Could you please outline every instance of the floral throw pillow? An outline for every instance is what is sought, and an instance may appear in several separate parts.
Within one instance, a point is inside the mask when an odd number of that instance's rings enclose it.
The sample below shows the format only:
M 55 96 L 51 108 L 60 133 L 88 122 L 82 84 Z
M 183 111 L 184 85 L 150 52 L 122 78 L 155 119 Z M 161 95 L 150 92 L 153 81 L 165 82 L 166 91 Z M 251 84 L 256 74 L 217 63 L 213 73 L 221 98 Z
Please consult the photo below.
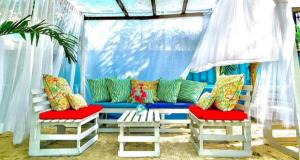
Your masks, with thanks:
M 144 90 L 148 91 L 146 92 L 151 92 L 149 91 L 153 92 L 153 101 L 159 101 L 159 99 L 157 97 L 158 83 L 160 82 L 156 81 L 149 81 L 151 82 L 143 81 L 135 80 L 131 80 L 131 83 L 132 89 L 135 88 L 139 88 L 140 85 L 142 85 Z
M 66 97 L 68 97 L 68 100 L 71 106 L 74 110 L 79 110 L 81 108 L 87 107 L 87 103 L 83 97 L 79 94 L 70 94 Z
M 154 96 L 153 92 L 155 91 L 151 90 L 147 90 L 143 89 L 143 85 L 141 84 L 140 83 L 140 87 L 137 88 L 133 87 L 132 88 L 128 102 L 135 103 L 143 104 L 154 103 L 153 98 L 154 100 Z
M 238 102 L 241 91 L 244 84 L 244 77 L 241 73 L 241 75 L 223 75 L 218 78 L 214 88 L 212 92 L 212 94 L 216 95 L 215 106 L 220 110 L 225 111 L 229 111 L 233 110 L 235 106 Z
M 45 92 L 47 95 L 47 97 L 53 110 L 60 111 L 66 110 L 70 108 L 70 105 L 68 100 L 67 97 L 68 94 L 72 93 L 72 92 L 67 81 L 63 78 L 59 78 L 51 75 L 43 75 L 43 84 Z
M 209 109 L 213 104 L 215 100 L 216 96 L 211 93 L 207 92 L 206 92 L 202 94 L 197 104 L 197 106 L 198 106 L 204 110 Z

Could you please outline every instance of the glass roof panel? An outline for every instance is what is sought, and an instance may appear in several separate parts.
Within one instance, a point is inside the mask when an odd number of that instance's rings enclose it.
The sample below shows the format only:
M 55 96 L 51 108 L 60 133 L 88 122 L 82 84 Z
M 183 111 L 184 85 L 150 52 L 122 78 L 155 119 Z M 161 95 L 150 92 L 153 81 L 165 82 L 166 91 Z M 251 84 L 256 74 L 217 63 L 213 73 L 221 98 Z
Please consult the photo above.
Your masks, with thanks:
M 152 11 L 152 7 L 151 0 L 122 0 L 122 2 L 124 5 L 130 17 L 131 16 L 151 16 L 153 15 Z
M 70 1 L 81 11 L 87 14 L 95 14 L 103 16 L 124 16 L 123 12 L 122 11 L 119 6 L 115 0 L 68 0 Z
M 189 0 L 187 6 L 186 13 L 192 13 L 196 12 L 203 11 L 207 10 L 212 9 L 214 8 L 218 0 Z
M 156 0 L 156 5 L 157 15 L 175 14 L 178 14 L 182 12 L 183 2 L 185 0 Z
M 101 17 L 102 16 L 124 16 L 124 15 L 118 4 L 115 0 L 68 0 L 72 3 L 81 11 L 88 15 L 93 15 Z M 121 0 L 130 16 L 151 16 L 153 15 L 152 11 L 152 7 L 151 0 Z M 182 10 L 184 0 L 156 0 L 156 9 L 157 15 L 180 14 Z M 205 11 L 214 8 L 218 0 L 188 0 L 187 8 L 185 13 L 191 13 Z

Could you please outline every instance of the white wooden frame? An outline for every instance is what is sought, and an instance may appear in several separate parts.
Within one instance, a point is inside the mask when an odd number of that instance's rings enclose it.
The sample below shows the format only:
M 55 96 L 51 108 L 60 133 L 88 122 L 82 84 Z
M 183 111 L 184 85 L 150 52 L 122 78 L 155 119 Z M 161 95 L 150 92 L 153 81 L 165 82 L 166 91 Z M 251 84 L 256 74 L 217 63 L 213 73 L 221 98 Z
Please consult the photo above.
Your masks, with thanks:
M 159 111 L 161 119 L 160 133 L 181 133 L 185 132 L 187 133 L 191 131 L 188 127 L 189 123 L 190 125 L 190 121 L 187 117 L 187 119 L 165 119 L 165 115 L 168 114 L 188 114 L 188 109 L 154 109 Z M 116 119 L 99 119 L 98 125 L 101 126 L 99 129 L 99 132 L 119 132 L 119 128 L 107 127 L 101 127 L 103 126 L 101 125 L 114 124 L 118 124 Z M 123 114 L 125 111 L 130 110 L 135 110 L 135 108 L 103 108 L 102 113 L 106 114 L 111 113 L 119 113 Z M 152 132 L 152 130 L 148 128 L 130 128 L 130 132 Z M 173 125 L 174 124 L 186 127 L 187 128 L 165 128 L 166 125 L 171 125 L 169 124 Z
M 193 145 L 199 156 L 223 157 L 248 157 L 252 155 L 251 146 L 251 130 L 250 109 L 249 109 L 251 98 L 250 93 L 252 90 L 252 86 L 247 86 L 247 85 L 242 88 L 246 91 L 246 95 L 240 95 L 240 101 L 244 101 L 244 104 L 238 104 L 235 108 L 242 110 L 248 114 L 248 119 L 241 121 L 234 121 L 224 120 L 226 121 L 218 120 L 209 120 L 207 121 L 202 119 L 198 119 L 193 113 L 189 112 L 189 118 L 191 119 L 191 123 L 190 127 L 191 131 L 191 140 Z M 204 141 L 221 141 L 219 142 L 228 141 L 241 141 L 243 146 L 242 145 L 242 150 L 233 150 L 211 149 L 205 149 L 203 145 Z M 211 129 L 211 127 L 215 127 L 222 128 L 226 129 L 226 135 L 218 135 L 204 134 L 203 130 L 207 128 Z M 232 126 L 242 126 L 242 135 L 232 135 Z
M 98 137 L 97 131 L 99 127 L 98 126 L 98 119 L 100 111 L 90 116 L 83 119 L 61 119 L 43 120 L 39 119 L 39 114 L 46 111 L 50 110 L 50 104 L 45 93 L 44 93 L 43 89 L 33 89 L 32 92 L 33 114 L 31 122 L 30 134 L 29 147 L 29 156 L 55 156 L 78 155 L 85 150 L 95 142 L 97 141 Z M 50 148 L 41 149 L 41 141 L 76 141 L 76 147 L 72 148 L 54 148 L 48 149 Z M 57 134 L 42 134 L 41 131 L 42 127 L 46 127 L 49 126 L 57 126 Z M 66 134 L 66 128 L 76 128 L 77 130 L 76 134 Z M 85 144 L 81 145 L 81 140 L 92 135 L 92 137 Z M 89 128 L 82 132 L 82 125 L 88 124 Z
M 120 133 L 118 139 L 118 140 L 120 144 L 118 154 L 118 156 L 123 157 L 158 157 L 160 154 L 160 135 L 159 131 L 160 119 L 159 111 L 157 110 L 148 110 L 150 111 L 145 110 L 142 115 L 136 114 L 136 110 L 126 110 L 118 120 L 118 125 L 120 128 Z M 125 143 L 129 143 L 127 142 L 149 142 L 154 143 L 154 150 L 150 151 L 125 151 Z M 125 130 L 131 128 L 129 127 L 140 128 L 138 127 L 146 128 L 144 127 L 151 128 L 153 132 L 154 130 L 154 135 L 152 136 L 140 136 L 125 135 Z

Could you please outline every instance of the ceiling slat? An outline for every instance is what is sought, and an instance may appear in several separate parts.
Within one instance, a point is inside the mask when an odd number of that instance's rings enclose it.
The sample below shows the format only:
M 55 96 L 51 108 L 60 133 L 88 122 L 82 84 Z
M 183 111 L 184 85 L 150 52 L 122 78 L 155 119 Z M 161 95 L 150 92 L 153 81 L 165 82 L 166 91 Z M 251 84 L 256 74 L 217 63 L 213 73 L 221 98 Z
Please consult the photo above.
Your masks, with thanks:
M 193 13 L 177 14 L 162 15 L 152 16 L 136 16 L 120 17 L 122 16 L 116 17 L 107 17 L 91 16 L 86 16 L 85 15 L 84 20 L 141 20 L 154 19 L 171 18 L 188 17 L 203 16 L 203 13 L 201 12 L 196 12 L 198 13 Z
M 187 7 L 188 0 L 184 0 L 182 10 L 182 14 L 185 14 Z
M 155 0 L 151 0 L 152 8 L 153 16 L 156 16 L 157 15 L 156 10 L 156 4 Z
M 116 1 L 121 9 L 125 16 L 126 17 L 130 16 L 129 15 L 124 5 L 121 0 L 116 0 Z

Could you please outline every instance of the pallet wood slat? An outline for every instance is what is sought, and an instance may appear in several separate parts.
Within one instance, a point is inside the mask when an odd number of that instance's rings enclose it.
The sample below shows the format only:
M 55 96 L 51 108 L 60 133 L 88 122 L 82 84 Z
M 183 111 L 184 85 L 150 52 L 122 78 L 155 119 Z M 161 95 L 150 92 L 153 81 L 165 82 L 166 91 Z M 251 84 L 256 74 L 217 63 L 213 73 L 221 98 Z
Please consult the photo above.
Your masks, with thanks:
M 127 118 L 126 117 L 125 122 L 130 122 L 134 116 L 136 112 L 134 109 L 133 111 L 131 111 Z
M 140 117 L 140 122 L 145 122 L 147 117 L 147 111 L 144 111 L 142 114 L 141 119 Z
M 147 122 L 152 122 L 153 120 L 153 110 L 149 110 L 148 117 L 147 115 L 148 119 L 147 117 Z

